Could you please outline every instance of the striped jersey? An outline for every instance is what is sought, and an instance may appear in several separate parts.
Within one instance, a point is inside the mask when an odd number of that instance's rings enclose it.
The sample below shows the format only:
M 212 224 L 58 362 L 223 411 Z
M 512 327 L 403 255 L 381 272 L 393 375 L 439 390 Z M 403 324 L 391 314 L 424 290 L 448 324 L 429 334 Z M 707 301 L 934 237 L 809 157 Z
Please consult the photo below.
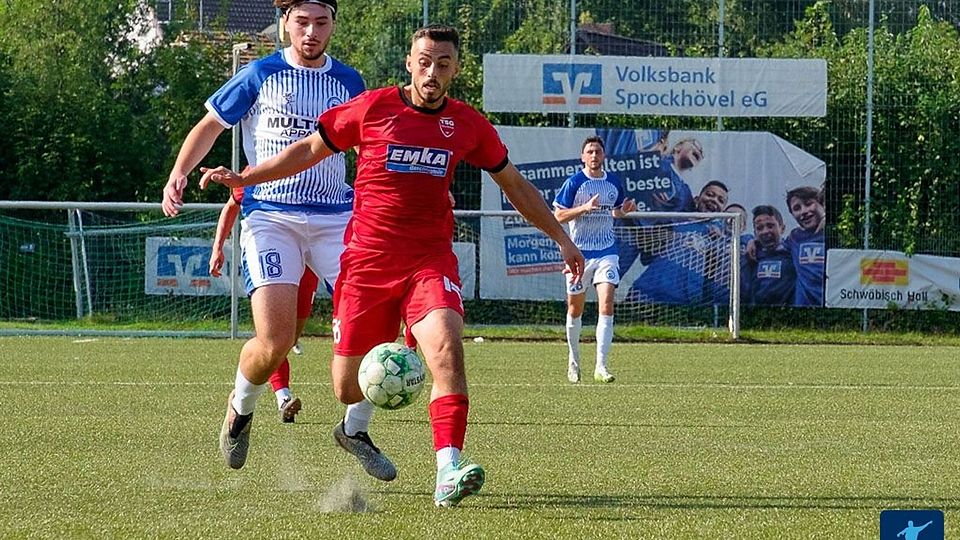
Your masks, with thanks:
M 317 69 L 294 64 L 291 48 L 287 48 L 252 62 L 240 70 L 206 101 L 205 106 L 226 129 L 240 123 L 245 157 L 251 166 L 275 156 L 289 145 L 312 133 L 316 127 L 316 119 L 326 110 L 349 100 L 364 91 L 364 83 L 357 71 L 327 55 L 323 66 Z M 295 175 L 245 188 L 242 208 L 244 216 L 255 210 L 330 213 L 346 212 L 352 209 L 353 190 L 346 182 L 345 155 L 338 153 Z
M 570 209 L 586 203 L 594 196 L 598 194 L 598 207 L 570 221 L 570 236 L 574 243 L 581 251 L 586 258 L 597 258 L 618 253 L 613 231 L 614 219 L 611 213 L 613 209 L 621 206 L 625 198 L 622 182 L 617 176 L 605 172 L 602 178 L 591 178 L 582 170 L 567 179 L 558 191 L 553 204 L 557 208 Z

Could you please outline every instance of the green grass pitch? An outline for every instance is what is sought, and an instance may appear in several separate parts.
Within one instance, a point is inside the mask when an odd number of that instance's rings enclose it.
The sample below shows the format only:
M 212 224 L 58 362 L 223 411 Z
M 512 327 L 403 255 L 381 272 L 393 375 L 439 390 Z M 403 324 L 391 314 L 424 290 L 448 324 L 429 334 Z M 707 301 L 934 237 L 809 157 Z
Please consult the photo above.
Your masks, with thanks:
M 451 539 L 530 538 L 877 538 L 880 510 L 938 508 L 945 512 L 947 538 L 960 536 L 960 355 L 957 347 L 614 344 L 611 364 L 617 383 L 566 383 L 564 343 L 466 342 L 471 404 L 466 454 L 486 467 L 488 480 L 481 493 L 454 509 L 434 509 L 431 498 L 435 471 L 425 396 L 408 409 L 376 412 L 370 433 L 399 467 L 399 479 L 387 484 L 365 477 L 354 460 L 334 446 L 329 432 L 342 413 L 331 392 L 328 369 L 331 343 L 322 339 L 305 340 L 303 356 L 291 356 L 294 389 L 305 405 L 295 425 L 279 423 L 272 394 L 261 398 L 253 426 L 251 452 L 244 470 L 227 470 L 217 451 L 217 437 L 241 342 L 217 340 L 2 338 L 0 348 L 0 538 L 447 538 Z M 359 490 L 372 511 L 341 511 L 344 494 Z M 593 345 L 584 345 L 585 365 L 592 363 Z

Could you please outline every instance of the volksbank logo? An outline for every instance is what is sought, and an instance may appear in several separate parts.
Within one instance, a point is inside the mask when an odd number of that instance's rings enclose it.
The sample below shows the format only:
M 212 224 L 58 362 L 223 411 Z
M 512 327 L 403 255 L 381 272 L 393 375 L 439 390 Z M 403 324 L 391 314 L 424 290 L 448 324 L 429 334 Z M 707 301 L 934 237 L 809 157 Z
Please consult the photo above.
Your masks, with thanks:
M 781 261 L 761 261 L 758 267 L 757 274 L 757 278 L 762 279 L 779 279 L 781 276 Z
M 582 105 L 599 105 L 602 101 L 602 64 L 544 63 L 543 68 L 543 104 L 564 105 L 571 103 Z
M 211 279 L 206 263 L 210 256 L 211 248 L 207 246 L 184 246 L 173 245 L 169 246 L 160 246 L 157 252 L 156 277 L 156 287 L 180 287 L 182 282 L 192 287 L 210 287 Z
M 442 177 L 446 175 L 452 152 L 448 150 L 416 146 L 388 145 L 386 161 L 386 169 L 393 172 L 412 173 L 422 173 Z

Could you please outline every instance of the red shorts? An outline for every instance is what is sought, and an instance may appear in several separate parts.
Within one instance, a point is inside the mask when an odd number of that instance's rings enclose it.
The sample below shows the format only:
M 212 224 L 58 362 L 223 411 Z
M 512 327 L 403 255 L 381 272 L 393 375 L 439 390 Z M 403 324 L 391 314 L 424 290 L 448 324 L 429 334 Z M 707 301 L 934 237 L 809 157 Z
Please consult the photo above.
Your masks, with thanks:
M 314 299 L 319 283 L 319 278 L 309 267 L 305 267 L 299 286 L 297 304 L 297 319 L 305 319 L 309 317 L 311 313 Z
M 458 261 L 452 251 L 436 255 L 420 256 L 414 261 L 406 254 L 391 255 L 348 248 L 341 258 L 341 270 L 334 292 L 334 313 L 333 330 L 335 354 L 346 356 L 361 356 L 380 343 L 395 341 L 399 333 L 401 320 L 409 327 L 417 323 L 433 310 L 444 308 L 453 309 L 462 316 L 464 312 L 460 288 Z

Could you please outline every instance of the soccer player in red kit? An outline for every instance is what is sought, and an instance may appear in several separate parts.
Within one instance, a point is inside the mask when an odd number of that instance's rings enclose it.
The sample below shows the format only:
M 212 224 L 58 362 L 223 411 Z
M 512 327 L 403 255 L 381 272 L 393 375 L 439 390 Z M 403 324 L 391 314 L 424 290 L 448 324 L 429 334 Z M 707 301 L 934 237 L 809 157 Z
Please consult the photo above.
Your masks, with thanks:
M 508 158 L 507 151 L 490 121 L 468 105 L 445 95 L 459 69 L 459 35 L 453 27 L 434 25 L 415 31 L 406 64 L 412 80 L 408 86 L 374 89 L 320 115 L 317 132 L 291 145 L 275 157 L 239 175 L 223 167 L 202 170 L 201 189 L 212 181 L 232 187 L 256 184 L 306 168 L 333 153 L 356 147 L 358 154 L 354 212 L 346 234 L 339 278 L 334 293 L 334 355 L 332 370 L 335 394 L 344 404 L 364 400 L 356 375 L 362 356 L 378 343 L 396 340 L 402 320 L 418 343 L 433 379 L 429 410 L 437 461 L 436 506 L 453 506 L 481 489 L 485 476 L 481 466 L 461 459 L 467 424 L 468 400 L 462 341 L 463 310 L 457 261 L 452 249 L 454 219 L 448 193 L 456 165 L 462 160 L 487 171 L 519 212 L 556 242 L 568 271 L 579 280 L 585 262 L 534 186 L 524 179 Z M 386 457 L 368 441 L 349 441 L 339 425 L 334 433 L 338 443 L 366 464 Z

